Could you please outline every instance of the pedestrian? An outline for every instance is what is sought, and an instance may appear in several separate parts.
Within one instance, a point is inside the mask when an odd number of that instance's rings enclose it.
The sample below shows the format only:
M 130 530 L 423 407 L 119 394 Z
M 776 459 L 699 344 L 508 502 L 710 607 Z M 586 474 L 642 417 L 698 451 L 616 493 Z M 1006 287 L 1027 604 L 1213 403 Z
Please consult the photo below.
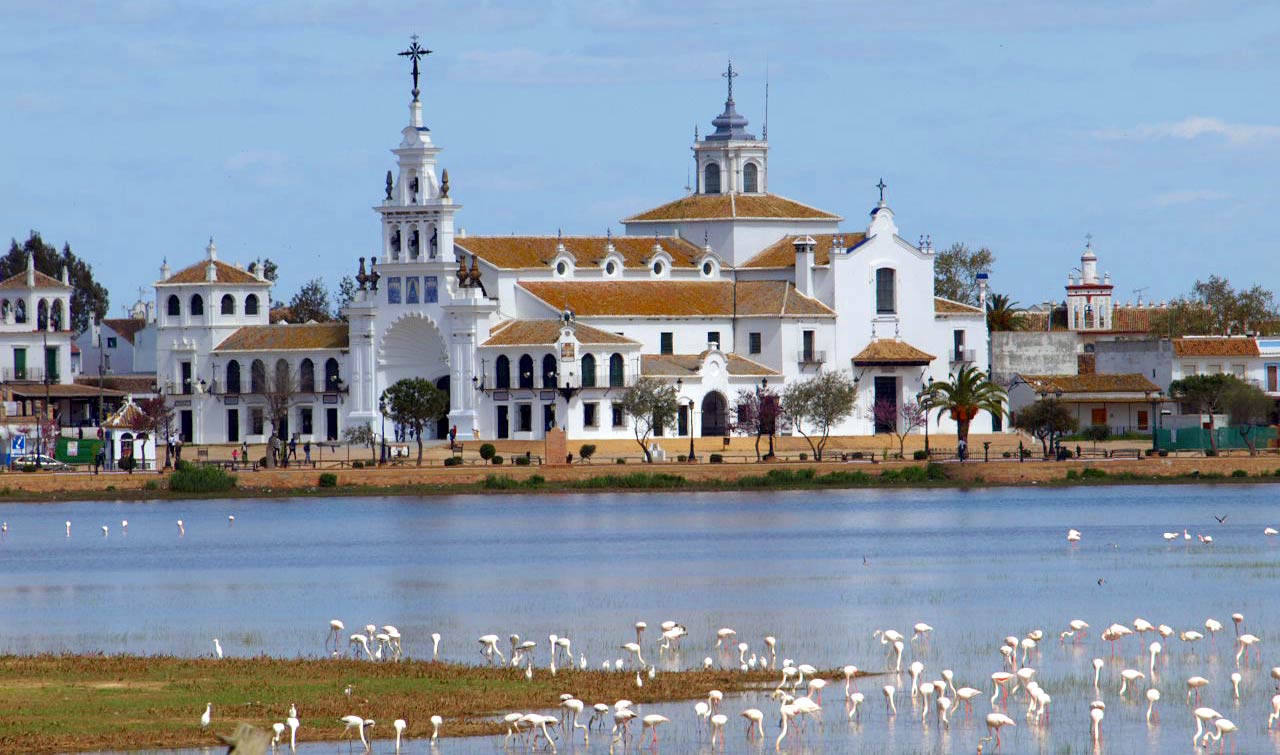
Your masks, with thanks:
M 456 442 L 457 433 L 457 429 L 456 424 L 450 428 L 449 434 L 449 438 L 451 446 Z
M 303 447 L 304 451 L 305 461 L 308 465 L 311 464 L 311 445 L 310 441 L 305 441 Z
M 245 441 L 242 441 L 241 452 L 241 457 L 244 462 L 248 465 L 249 459 L 249 447 L 246 439 Z
M 233 468 L 238 464 L 239 458 L 239 448 L 233 448 L 232 454 Z
M 77 429 L 77 436 L 78 440 L 84 440 L 83 426 L 79 426 Z
M 100 469 L 105 463 L 105 448 L 99 447 L 94 457 L 94 474 L 96 475 L 100 473 Z
M 291 437 L 289 443 L 289 459 L 292 461 L 296 461 L 298 434 L 294 433 Z
M 967 458 L 967 439 L 960 439 L 958 443 L 958 457 L 963 463 Z

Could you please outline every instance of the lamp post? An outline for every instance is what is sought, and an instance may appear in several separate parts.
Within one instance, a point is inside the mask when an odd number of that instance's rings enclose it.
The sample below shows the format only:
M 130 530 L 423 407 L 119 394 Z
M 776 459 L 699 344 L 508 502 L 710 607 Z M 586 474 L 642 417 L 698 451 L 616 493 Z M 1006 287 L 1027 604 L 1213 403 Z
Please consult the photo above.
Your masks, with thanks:
M 385 393 L 380 395 L 378 404 L 381 420 L 380 447 L 380 463 L 385 465 L 387 457 L 387 447 L 385 439 L 386 399 Z
M 756 419 L 760 430 L 766 429 L 762 422 L 767 418 L 768 422 L 769 442 L 769 451 L 768 456 L 769 460 L 773 460 L 775 456 L 774 442 L 775 418 L 772 413 L 766 415 L 764 411 L 764 401 L 767 397 L 761 395 L 767 390 L 768 381 L 767 377 L 762 377 L 760 384 L 756 391 L 757 397 L 757 411 L 761 415 Z
M 686 399 L 685 408 L 686 430 L 689 440 L 689 449 L 685 460 L 689 463 L 696 463 L 697 459 L 695 453 L 693 427 L 693 414 L 694 400 L 691 396 L 687 397 L 680 396 L 682 401 Z M 678 395 L 682 392 L 683 382 L 679 377 L 676 382 L 677 391 Z
M 1149 421 L 1149 425 L 1152 435 L 1152 449 L 1153 455 L 1157 455 L 1159 451 L 1159 438 L 1157 430 L 1157 419 L 1160 417 L 1158 408 L 1159 400 L 1161 396 L 1161 392 L 1146 391 L 1146 396 L 1151 405 L 1152 412 Z
M 927 388 L 930 382 L 925 376 L 922 380 L 922 385 L 921 389 L 916 396 L 917 402 L 924 415 L 924 438 L 926 459 L 930 458 L 929 421 L 929 413 L 928 415 L 929 403 L 928 398 L 929 394 Z

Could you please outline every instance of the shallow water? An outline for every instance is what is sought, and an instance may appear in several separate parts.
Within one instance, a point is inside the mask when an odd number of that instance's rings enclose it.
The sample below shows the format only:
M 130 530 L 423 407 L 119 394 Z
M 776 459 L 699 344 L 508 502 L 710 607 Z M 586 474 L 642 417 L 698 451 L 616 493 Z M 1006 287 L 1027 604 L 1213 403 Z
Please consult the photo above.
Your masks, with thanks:
M 1029 663 L 1053 701 L 1048 725 L 1025 721 L 1025 697 L 1015 698 L 1017 729 L 1005 731 L 1005 752 L 1090 752 L 1087 705 L 1094 697 L 1090 659 L 1104 657 L 1104 753 L 1189 751 L 1194 722 L 1184 703 L 1184 678 L 1197 673 L 1213 680 L 1204 701 L 1239 724 L 1236 752 L 1280 753 L 1280 735 L 1266 732 L 1274 628 L 1280 624 L 1280 538 L 1263 537 L 1262 528 L 1280 523 L 1277 487 L 1233 485 L 1042 489 L 469 496 L 453 497 L 0 505 L 9 530 L 0 543 L 0 652 L 83 651 L 208 655 L 217 636 L 228 655 L 321 656 L 329 618 L 343 618 L 350 632 L 367 623 L 397 625 L 408 656 L 430 656 L 430 632 L 443 634 L 442 658 L 480 663 L 475 636 L 514 633 L 542 642 L 538 662 L 545 663 L 547 634 L 568 635 L 592 667 L 619 656 L 641 618 L 654 627 L 644 640 L 651 658 L 658 623 L 679 619 L 691 632 L 677 661 L 664 659 L 659 669 L 697 666 L 705 655 L 736 665 L 713 650 L 715 629 L 731 626 L 758 653 L 765 633 L 780 638 L 780 656 L 821 667 L 849 664 L 876 671 L 888 662 L 873 630 L 891 627 L 907 635 L 918 620 L 936 627 L 928 642 L 909 643 L 902 667 L 919 658 L 930 680 L 953 668 L 957 682 L 990 692 L 1001 638 L 1041 627 L 1048 637 Z M 863 682 L 867 700 L 859 726 L 844 722 L 842 681 L 826 689 L 826 723 L 782 744 L 798 752 L 973 752 L 991 704 L 985 696 L 975 707 L 976 728 L 957 715 L 950 732 L 912 717 L 910 699 L 898 692 L 899 716 L 887 717 L 880 685 L 908 686 L 904 677 Z M 1227 625 L 1224 636 L 1191 647 L 1170 637 L 1158 673 L 1163 721 L 1148 729 L 1138 694 L 1128 704 L 1117 696 L 1121 667 L 1147 669 L 1144 640 L 1127 638 L 1115 663 L 1097 635 L 1108 623 L 1144 620 L 1199 631 L 1210 615 Z M 1262 637 L 1262 668 L 1242 669 L 1242 702 L 1232 701 L 1228 676 L 1235 669 L 1231 612 L 1245 614 L 1245 630 Z M 690 704 L 653 707 L 674 719 L 660 734 L 661 749 L 681 753 L 701 750 Z M 737 713 L 749 705 L 766 711 L 768 752 L 777 734 L 777 703 L 753 697 L 728 702 L 730 752 L 749 752 Z M 1090 622 L 1092 636 L 1079 646 L 1058 644 L 1057 635 L 1073 617 Z M 501 739 L 441 742 L 441 752 L 501 751 Z M 1166 544 L 1160 533 L 1186 527 L 1193 539 Z M 1063 541 L 1068 526 L 1083 530 L 1084 540 L 1073 547 Z M 607 752 L 608 736 L 596 735 L 587 751 Z M 1213 546 L 1199 544 L 1197 533 L 1212 534 Z M 328 743 L 304 752 L 339 752 Z

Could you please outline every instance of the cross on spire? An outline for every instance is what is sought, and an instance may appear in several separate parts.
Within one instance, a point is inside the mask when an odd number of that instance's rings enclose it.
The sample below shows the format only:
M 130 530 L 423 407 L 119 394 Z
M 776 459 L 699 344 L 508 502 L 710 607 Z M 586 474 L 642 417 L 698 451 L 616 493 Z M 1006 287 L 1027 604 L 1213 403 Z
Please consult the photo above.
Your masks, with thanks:
M 733 70 L 731 59 L 728 63 L 727 72 L 720 74 L 728 81 L 728 100 L 733 101 L 733 79 L 739 76 L 739 74 Z
M 1087 248 L 1091 248 L 1091 243 L 1093 236 L 1090 232 L 1085 234 L 1087 245 L 1086 243 Z
M 883 181 L 882 177 L 876 185 L 879 191 L 879 199 L 882 204 L 885 200 L 884 197 L 884 192 L 888 185 Z
M 431 54 L 432 51 L 421 47 L 418 42 L 418 35 L 414 34 L 411 37 L 411 46 L 406 50 L 397 54 L 401 56 L 412 58 L 412 70 L 413 88 L 412 93 L 414 101 L 418 100 L 420 92 L 419 85 L 419 78 L 420 74 L 419 65 L 419 60 L 427 55 Z

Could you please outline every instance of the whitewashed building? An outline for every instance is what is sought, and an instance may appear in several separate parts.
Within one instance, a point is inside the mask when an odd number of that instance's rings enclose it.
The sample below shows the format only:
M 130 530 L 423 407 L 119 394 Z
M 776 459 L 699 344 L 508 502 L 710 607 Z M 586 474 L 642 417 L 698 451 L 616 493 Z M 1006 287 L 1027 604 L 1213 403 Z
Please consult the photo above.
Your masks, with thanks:
M 353 422 L 381 427 L 380 395 L 403 377 L 424 377 L 450 394 L 450 414 L 431 432 L 441 438 L 454 426 L 463 439 L 540 439 L 551 426 L 564 427 L 571 438 L 631 438 L 631 421 L 614 406 L 624 389 L 641 376 L 655 376 L 677 386 L 682 407 L 676 427 L 661 428 L 664 437 L 727 435 L 738 391 L 765 387 L 782 391 L 787 383 L 826 370 L 846 371 L 860 386 L 860 411 L 837 430 L 840 434 L 871 433 L 873 401 L 909 402 L 933 379 L 943 379 L 960 365 L 987 365 L 987 330 L 982 309 L 933 297 L 933 247 L 904 241 L 881 186 L 866 223 L 843 224 L 841 216 L 769 192 L 769 144 L 749 133 L 730 93 L 712 131 L 691 145 L 698 172 L 697 188 L 673 201 L 624 219 L 625 235 L 466 236 L 455 229 L 459 211 L 418 95 L 416 86 L 382 199 L 376 206 L 380 255 L 359 261 L 358 289 L 342 325 L 266 325 L 269 282 L 218 260 L 211 243 L 205 259 L 157 282 L 157 364 L 180 415 L 183 434 L 198 442 L 257 441 L 272 431 L 253 415 L 257 392 L 245 376 L 259 363 L 269 373 L 281 364 L 301 374 L 307 359 L 316 375 L 311 402 L 296 404 L 283 436 L 336 437 Z M 950 420 L 929 418 L 932 431 L 954 429 Z M 228 371 L 234 360 L 240 373 L 235 385 Z M 990 419 L 978 419 L 975 431 L 989 429 Z

